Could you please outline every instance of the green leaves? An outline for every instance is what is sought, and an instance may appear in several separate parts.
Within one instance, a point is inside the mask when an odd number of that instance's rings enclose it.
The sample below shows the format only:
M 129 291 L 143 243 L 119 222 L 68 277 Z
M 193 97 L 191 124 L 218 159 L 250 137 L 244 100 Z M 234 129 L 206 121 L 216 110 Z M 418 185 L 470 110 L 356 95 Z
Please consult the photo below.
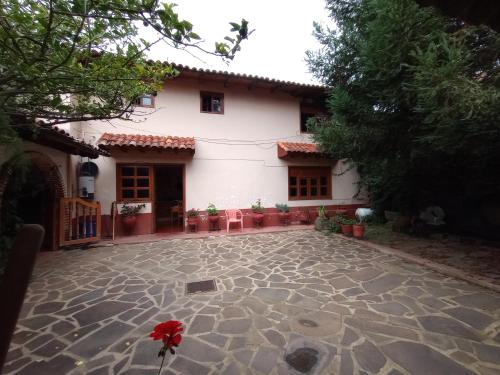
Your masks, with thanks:
M 232 27 L 230 31 L 232 32 L 239 31 L 241 27 L 238 23 L 230 22 L 230 24 Z
M 327 102 L 330 119 L 313 127 L 315 139 L 324 150 L 336 158 L 348 158 L 356 164 L 360 172 L 362 185 L 368 188 L 372 202 L 378 208 L 418 210 L 431 195 L 435 204 L 447 205 L 451 200 L 444 195 L 460 195 L 478 185 L 496 186 L 496 194 L 500 193 L 500 173 L 492 172 L 500 170 L 500 71 L 497 64 L 500 59 L 500 36 L 489 28 L 462 25 L 453 20 L 439 16 L 430 8 L 421 8 L 410 0 L 330 0 L 327 5 L 338 27 L 335 31 L 316 26 L 315 33 L 322 46 L 321 51 L 308 51 L 309 65 L 318 78 L 334 87 Z
M 235 54 L 242 49 L 240 45 L 242 41 L 246 40 L 248 37 L 254 30 L 248 31 L 248 21 L 242 19 L 240 24 L 234 22 L 230 22 L 231 27 L 230 32 L 234 33 L 234 37 L 226 36 L 223 39 L 230 43 L 218 42 L 215 43 L 215 52 L 230 60 L 234 58 Z
M 225 43 L 215 42 L 215 51 L 220 54 L 223 55 L 227 55 L 229 52 L 229 46 Z
M 240 43 L 248 37 L 248 23 L 243 19 L 234 34 L 215 44 L 215 52 L 203 48 L 201 38 L 189 21 L 181 19 L 175 10 L 175 4 L 165 3 L 154 0 L 115 0 L 111 1 L 79 0 L 5 0 L 0 11 L 0 113 L 8 120 L 10 116 L 34 118 L 42 118 L 53 124 L 94 119 L 129 118 L 132 113 L 133 100 L 146 92 L 161 91 L 165 79 L 178 73 L 172 67 L 159 63 L 147 62 L 145 52 L 157 43 L 164 43 L 175 47 L 190 48 L 201 53 L 206 53 L 231 60 L 240 48 Z M 148 40 L 142 38 L 137 34 L 139 25 L 152 28 L 156 33 L 156 39 Z M 74 100 L 66 100 L 69 94 Z

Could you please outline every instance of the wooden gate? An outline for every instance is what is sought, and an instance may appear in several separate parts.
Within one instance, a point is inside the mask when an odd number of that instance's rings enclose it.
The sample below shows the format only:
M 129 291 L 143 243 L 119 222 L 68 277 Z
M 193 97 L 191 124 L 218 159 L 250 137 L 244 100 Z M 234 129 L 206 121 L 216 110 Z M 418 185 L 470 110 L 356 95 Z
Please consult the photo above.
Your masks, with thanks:
M 61 198 L 59 209 L 59 246 L 64 246 L 91 243 L 100 241 L 101 237 L 101 208 L 99 202 L 92 202 L 86 201 L 80 198 L 72 197 L 74 198 Z

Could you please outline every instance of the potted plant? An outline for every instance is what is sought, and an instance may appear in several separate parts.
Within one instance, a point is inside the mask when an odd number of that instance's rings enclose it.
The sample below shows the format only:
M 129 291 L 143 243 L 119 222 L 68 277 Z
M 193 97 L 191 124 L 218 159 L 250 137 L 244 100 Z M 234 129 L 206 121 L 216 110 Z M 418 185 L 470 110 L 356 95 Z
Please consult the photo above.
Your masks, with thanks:
M 328 219 L 326 227 L 326 231 L 329 233 L 339 233 L 341 230 L 340 224 L 335 219 L 335 217 L 331 217 L 333 218 Z
M 143 204 L 130 204 L 124 203 L 120 210 L 120 214 L 122 219 L 122 223 L 124 228 L 127 233 L 131 233 L 135 227 L 137 219 L 137 214 L 147 205 Z
M 288 206 L 287 205 L 287 204 L 278 203 L 274 206 L 279 210 L 278 215 L 280 219 L 280 222 L 284 225 L 288 225 L 290 221 L 291 214 Z
M 218 222 L 219 221 L 218 210 L 214 204 L 212 203 L 210 203 L 207 208 L 206 210 L 208 215 L 208 219 L 210 223 L 214 224 Z
M 321 231 L 327 229 L 328 225 L 328 219 L 327 212 L 325 206 L 321 205 L 318 209 L 318 217 L 315 219 L 314 226 L 316 230 Z
M 301 224 L 310 224 L 311 220 L 311 216 L 308 209 L 306 208 L 302 208 L 300 211 L 299 216 L 299 220 Z
M 207 208 L 206 210 L 207 212 L 209 225 L 208 228 L 209 231 L 218 230 L 220 230 L 218 209 L 216 207 L 213 203 L 210 203 Z
M 365 226 L 364 223 L 370 220 L 375 212 L 372 209 L 368 208 L 358 208 L 355 213 L 356 219 L 357 217 L 357 221 L 358 222 L 353 225 L 353 236 L 356 238 L 362 238 L 364 235 L 365 230 Z
M 334 217 L 333 219 L 337 225 L 338 224 L 340 228 L 340 224 L 341 226 L 343 219 L 344 221 L 344 216 L 341 214 L 337 213 Z
M 261 226 L 264 218 L 264 208 L 261 203 L 261 199 L 257 199 L 256 204 L 251 205 L 252 213 L 252 218 L 255 225 L 260 226 Z
M 341 227 L 342 234 L 350 236 L 353 232 L 353 224 L 355 224 L 355 220 L 343 217 L 342 216 Z
M 363 223 L 361 220 L 357 220 L 359 221 L 354 224 L 353 225 L 353 236 L 356 238 L 362 238 L 364 235 L 365 228 Z
M 197 226 L 199 222 L 199 210 L 193 208 L 188 211 L 187 212 L 187 224 L 190 226 Z

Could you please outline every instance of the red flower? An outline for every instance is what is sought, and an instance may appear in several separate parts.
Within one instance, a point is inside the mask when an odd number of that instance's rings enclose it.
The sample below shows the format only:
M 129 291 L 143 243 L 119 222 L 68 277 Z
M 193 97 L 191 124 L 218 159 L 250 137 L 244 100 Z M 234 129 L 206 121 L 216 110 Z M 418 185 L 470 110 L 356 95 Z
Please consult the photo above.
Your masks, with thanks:
M 150 333 L 150 337 L 151 337 L 155 340 L 162 340 L 164 345 L 162 349 L 159 354 L 160 355 L 164 356 L 166 350 L 169 350 L 172 354 L 176 354 L 172 347 L 177 347 L 180 343 L 182 339 L 181 332 L 183 332 L 182 323 L 178 321 L 174 320 L 170 320 L 159 324 L 155 326 L 153 332 Z

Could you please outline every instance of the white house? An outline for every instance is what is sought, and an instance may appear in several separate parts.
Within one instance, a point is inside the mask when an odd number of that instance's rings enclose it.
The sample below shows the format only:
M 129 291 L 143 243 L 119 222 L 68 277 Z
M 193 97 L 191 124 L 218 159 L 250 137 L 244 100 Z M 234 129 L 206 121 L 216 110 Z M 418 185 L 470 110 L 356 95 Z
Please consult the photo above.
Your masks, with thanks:
M 109 152 L 112 157 L 100 157 L 94 161 L 99 168 L 95 181 L 95 199 L 101 202 L 104 234 L 109 234 L 111 227 L 112 203 L 117 202 L 144 203 L 134 234 L 182 230 L 186 210 L 193 208 L 204 211 L 210 202 L 220 210 L 231 208 L 242 209 L 245 215 L 245 226 L 253 225 L 248 215 L 250 207 L 260 198 L 266 209 L 265 225 L 278 225 L 275 203 L 287 203 L 294 212 L 308 207 L 313 213 L 320 204 L 332 209 L 353 209 L 367 202 L 356 198 L 358 176 L 354 169 L 342 174 L 347 168 L 342 162 L 329 159 L 318 151 L 305 127 L 306 118 L 323 112 L 326 87 L 274 80 L 266 78 L 193 68 L 177 65 L 181 75 L 165 82 L 164 89 L 155 96 L 145 96 L 137 102 L 135 121 L 87 122 L 72 124 L 71 129 L 72 134 Z M 117 231 L 122 234 L 121 221 L 117 219 Z M 207 229 L 205 220 L 200 229 Z

